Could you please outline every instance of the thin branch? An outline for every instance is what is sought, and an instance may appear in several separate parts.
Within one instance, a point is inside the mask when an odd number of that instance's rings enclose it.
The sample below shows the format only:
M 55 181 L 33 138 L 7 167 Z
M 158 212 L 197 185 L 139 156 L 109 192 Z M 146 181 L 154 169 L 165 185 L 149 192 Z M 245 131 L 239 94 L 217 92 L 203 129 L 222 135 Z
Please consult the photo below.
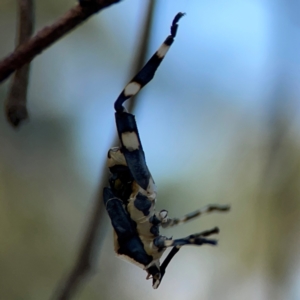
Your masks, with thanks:
M 96 266 L 96 257 L 99 256 L 101 239 L 102 241 L 107 225 L 103 220 L 105 210 L 103 202 L 103 190 L 105 186 L 107 186 L 109 178 L 109 174 L 105 163 L 105 165 L 101 173 L 103 174 L 98 189 L 97 195 L 92 213 L 89 219 L 86 232 L 82 240 L 78 257 L 74 265 L 69 274 L 64 281 L 52 299 L 63 300 L 71 299 L 71 298 L 83 283 L 87 276 L 92 270 L 92 268 Z M 153 18 L 155 8 L 156 0 L 148 0 L 148 7 L 146 13 L 147 15 L 143 29 L 137 62 L 133 72 L 135 75 L 143 66 L 146 59 L 147 50 L 149 46 L 149 39 Z M 130 104 L 132 110 L 135 106 L 136 100 L 136 96 Z M 119 143 L 117 136 L 115 136 L 112 144 L 115 145 Z
M 50 26 L 46 26 L 38 32 L 29 40 L 21 45 L 14 51 L 2 60 L 0 62 L 0 82 L 4 81 L 9 76 L 16 70 L 28 63 L 44 50 L 78 25 L 80 24 L 92 15 L 109 6 L 120 1 L 121 0 L 91 0 L 89 1 L 85 0 L 71 9 L 64 15 Z
M 6 116 L 8 120 L 12 126 L 17 127 L 24 120 L 28 119 L 28 114 L 26 106 L 27 98 L 27 91 L 29 76 L 30 64 L 25 64 L 24 66 L 16 71 L 13 77 L 9 93 L 5 104 Z M 19 0 L 19 19 L 18 46 L 25 42 L 29 39 L 32 34 L 34 25 L 34 7 L 33 0 Z

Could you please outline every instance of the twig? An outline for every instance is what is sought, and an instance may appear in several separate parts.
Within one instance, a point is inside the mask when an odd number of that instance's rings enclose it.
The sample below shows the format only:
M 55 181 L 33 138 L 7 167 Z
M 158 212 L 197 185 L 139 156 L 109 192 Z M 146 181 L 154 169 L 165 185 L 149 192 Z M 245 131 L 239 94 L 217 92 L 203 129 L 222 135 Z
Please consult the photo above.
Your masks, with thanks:
M 100 174 L 103 174 L 102 179 L 99 185 L 96 199 L 93 211 L 90 217 L 86 232 L 81 243 L 81 245 L 78 257 L 71 271 L 52 299 L 63 300 L 71 299 L 72 295 L 74 295 L 76 291 L 86 278 L 88 274 L 96 264 L 96 258 L 99 254 L 100 242 L 106 230 L 106 224 L 104 224 L 103 219 L 105 209 L 103 203 L 103 190 L 106 185 L 107 187 L 109 176 L 106 165 L 105 166 Z M 143 29 L 141 42 L 137 61 L 138 62 L 134 69 L 133 73 L 136 74 L 142 67 L 146 59 L 146 54 L 149 44 L 149 37 L 155 8 L 156 0 L 149 0 L 149 5 L 147 11 L 147 15 Z M 136 97 L 130 102 L 130 108 L 131 110 L 135 107 Z M 118 144 L 117 136 L 115 136 L 112 144 L 114 145 Z
M 27 95 L 27 91 L 29 76 L 30 65 L 26 64 L 21 68 L 16 71 L 12 81 L 9 93 L 5 104 L 6 116 L 8 120 L 12 126 L 17 127 L 24 120 L 28 119 L 28 114 L 26 106 Z M 33 0 L 19 0 L 19 21 L 18 46 L 27 41 L 32 34 L 34 25 L 34 7 Z
M 50 26 L 46 26 L 38 32 L 29 40 L 21 45 L 14 51 L 2 60 L 0 62 L 0 82 L 4 81 L 9 76 L 15 71 L 31 61 L 35 56 L 39 54 L 57 40 L 80 24 L 92 15 L 109 6 L 120 1 L 121 0 L 91 0 L 89 1 L 85 0 L 71 9 L 64 15 Z

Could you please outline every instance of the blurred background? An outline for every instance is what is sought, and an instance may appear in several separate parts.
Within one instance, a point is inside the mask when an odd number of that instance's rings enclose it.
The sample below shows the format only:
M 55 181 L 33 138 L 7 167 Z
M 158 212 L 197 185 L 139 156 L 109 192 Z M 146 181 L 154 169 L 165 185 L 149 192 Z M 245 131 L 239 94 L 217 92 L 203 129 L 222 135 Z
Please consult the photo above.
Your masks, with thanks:
M 158 290 L 153 290 L 144 271 L 115 257 L 113 250 L 112 227 L 105 215 L 105 235 L 101 238 L 96 269 L 73 299 L 146 299 L 265 300 L 300 300 L 300 253 L 300 145 L 299 138 L 300 116 L 300 2 L 289 0 L 214 0 L 163 0 L 156 5 L 147 58 L 152 55 L 169 33 L 170 22 L 179 10 L 188 14 L 181 20 L 176 40 L 153 80 L 140 94 L 135 113 L 149 168 L 158 186 L 157 209 L 167 209 L 170 216 L 179 216 L 210 203 L 231 204 L 231 213 L 210 215 L 176 228 L 162 231 L 167 236 L 180 237 L 216 226 L 221 228 L 218 247 L 185 247 L 174 258 Z M 94 204 L 107 152 L 115 132 L 113 103 L 132 75 L 148 1 L 127 0 L 104 10 L 37 57 L 32 64 L 28 100 L 30 120 L 15 132 L 5 120 L 2 104 L 0 110 L 0 300 L 49 299 L 60 281 L 73 265 Z M 14 49 L 17 17 L 16 1 L 2 0 L 0 4 L 0 56 L 4 56 Z M 75 4 L 73 0 L 53 1 L 36 1 L 36 29 L 50 24 Z M 9 85 L 8 81 L 0 86 L 0 97 L 3 102 L 7 95 Z

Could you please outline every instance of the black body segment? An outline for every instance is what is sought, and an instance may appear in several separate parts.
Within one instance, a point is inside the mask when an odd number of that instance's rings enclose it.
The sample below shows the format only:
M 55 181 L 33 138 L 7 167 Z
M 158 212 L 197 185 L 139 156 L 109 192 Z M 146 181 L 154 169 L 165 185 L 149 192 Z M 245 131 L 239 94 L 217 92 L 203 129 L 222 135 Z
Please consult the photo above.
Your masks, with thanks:
M 137 262 L 145 266 L 149 265 L 154 258 L 145 252 L 143 244 L 140 239 L 136 231 L 135 225 L 128 215 L 124 208 L 121 200 L 115 197 L 109 188 L 104 188 L 103 197 L 106 208 L 107 211 L 111 220 L 112 225 L 118 237 L 119 249 L 117 249 L 118 254 L 125 255 L 132 258 Z
M 142 212 L 145 216 L 149 216 L 150 212 L 150 208 L 152 207 L 152 201 L 151 201 L 146 197 L 148 196 L 143 195 L 140 193 L 138 193 L 134 202 L 134 205 L 136 209 Z
M 130 196 L 132 192 L 132 186 L 133 180 L 134 180 L 130 171 L 127 166 L 117 165 L 115 166 L 109 168 L 109 169 L 112 175 L 109 179 L 109 182 L 113 195 L 122 200 L 124 205 L 126 205 Z
M 151 175 L 148 168 L 146 164 L 145 156 L 139 135 L 134 115 L 126 112 L 116 112 L 115 115 L 117 129 L 119 137 L 121 144 L 121 150 L 125 157 L 127 165 L 133 177 L 139 185 L 145 190 L 147 189 Z
M 135 132 L 137 136 L 139 144 L 140 143 L 141 145 L 141 143 L 136 122 L 135 120 L 135 116 L 131 114 L 126 112 L 122 112 L 120 113 L 116 112 L 115 114 L 116 124 L 120 140 L 121 140 L 121 134 L 127 132 Z

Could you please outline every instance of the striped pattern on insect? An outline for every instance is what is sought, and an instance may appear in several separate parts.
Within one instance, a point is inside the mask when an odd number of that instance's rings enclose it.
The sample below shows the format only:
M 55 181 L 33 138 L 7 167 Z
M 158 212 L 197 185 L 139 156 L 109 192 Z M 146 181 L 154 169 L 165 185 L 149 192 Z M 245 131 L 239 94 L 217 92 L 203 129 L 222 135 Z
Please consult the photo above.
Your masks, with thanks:
M 147 272 L 147 279 L 151 278 L 155 289 L 159 286 L 164 275 L 168 264 L 181 247 L 187 245 L 195 245 L 199 246 L 205 244 L 216 245 L 218 241 L 206 238 L 211 235 L 219 233 L 219 229 L 215 228 L 178 239 L 168 238 L 159 234 L 159 227 L 166 228 L 177 225 L 214 211 L 223 212 L 230 210 L 228 205 L 210 205 L 189 214 L 181 218 L 169 218 L 167 210 L 155 211 L 156 193 L 155 183 L 147 166 L 143 149 L 134 115 L 127 112 L 123 106 L 125 101 L 139 92 L 154 76 L 157 69 L 173 42 L 177 32 L 179 19 L 185 14 L 178 12 L 173 21 L 171 27 L 171 33 L 166 39 L 161 46 L 140 71 L 126 86 L 115 102 L 115 119 L 121 146 L 109 149 L 107 162 L 111 175 L 109 181 L 110 187 L 105 188 L 103 192 L 104 203 L 114 229 L 114 245 L 116 253 L 142 268 Z M 167 247 L 173 247 L 161 265 L 160 260 Z

